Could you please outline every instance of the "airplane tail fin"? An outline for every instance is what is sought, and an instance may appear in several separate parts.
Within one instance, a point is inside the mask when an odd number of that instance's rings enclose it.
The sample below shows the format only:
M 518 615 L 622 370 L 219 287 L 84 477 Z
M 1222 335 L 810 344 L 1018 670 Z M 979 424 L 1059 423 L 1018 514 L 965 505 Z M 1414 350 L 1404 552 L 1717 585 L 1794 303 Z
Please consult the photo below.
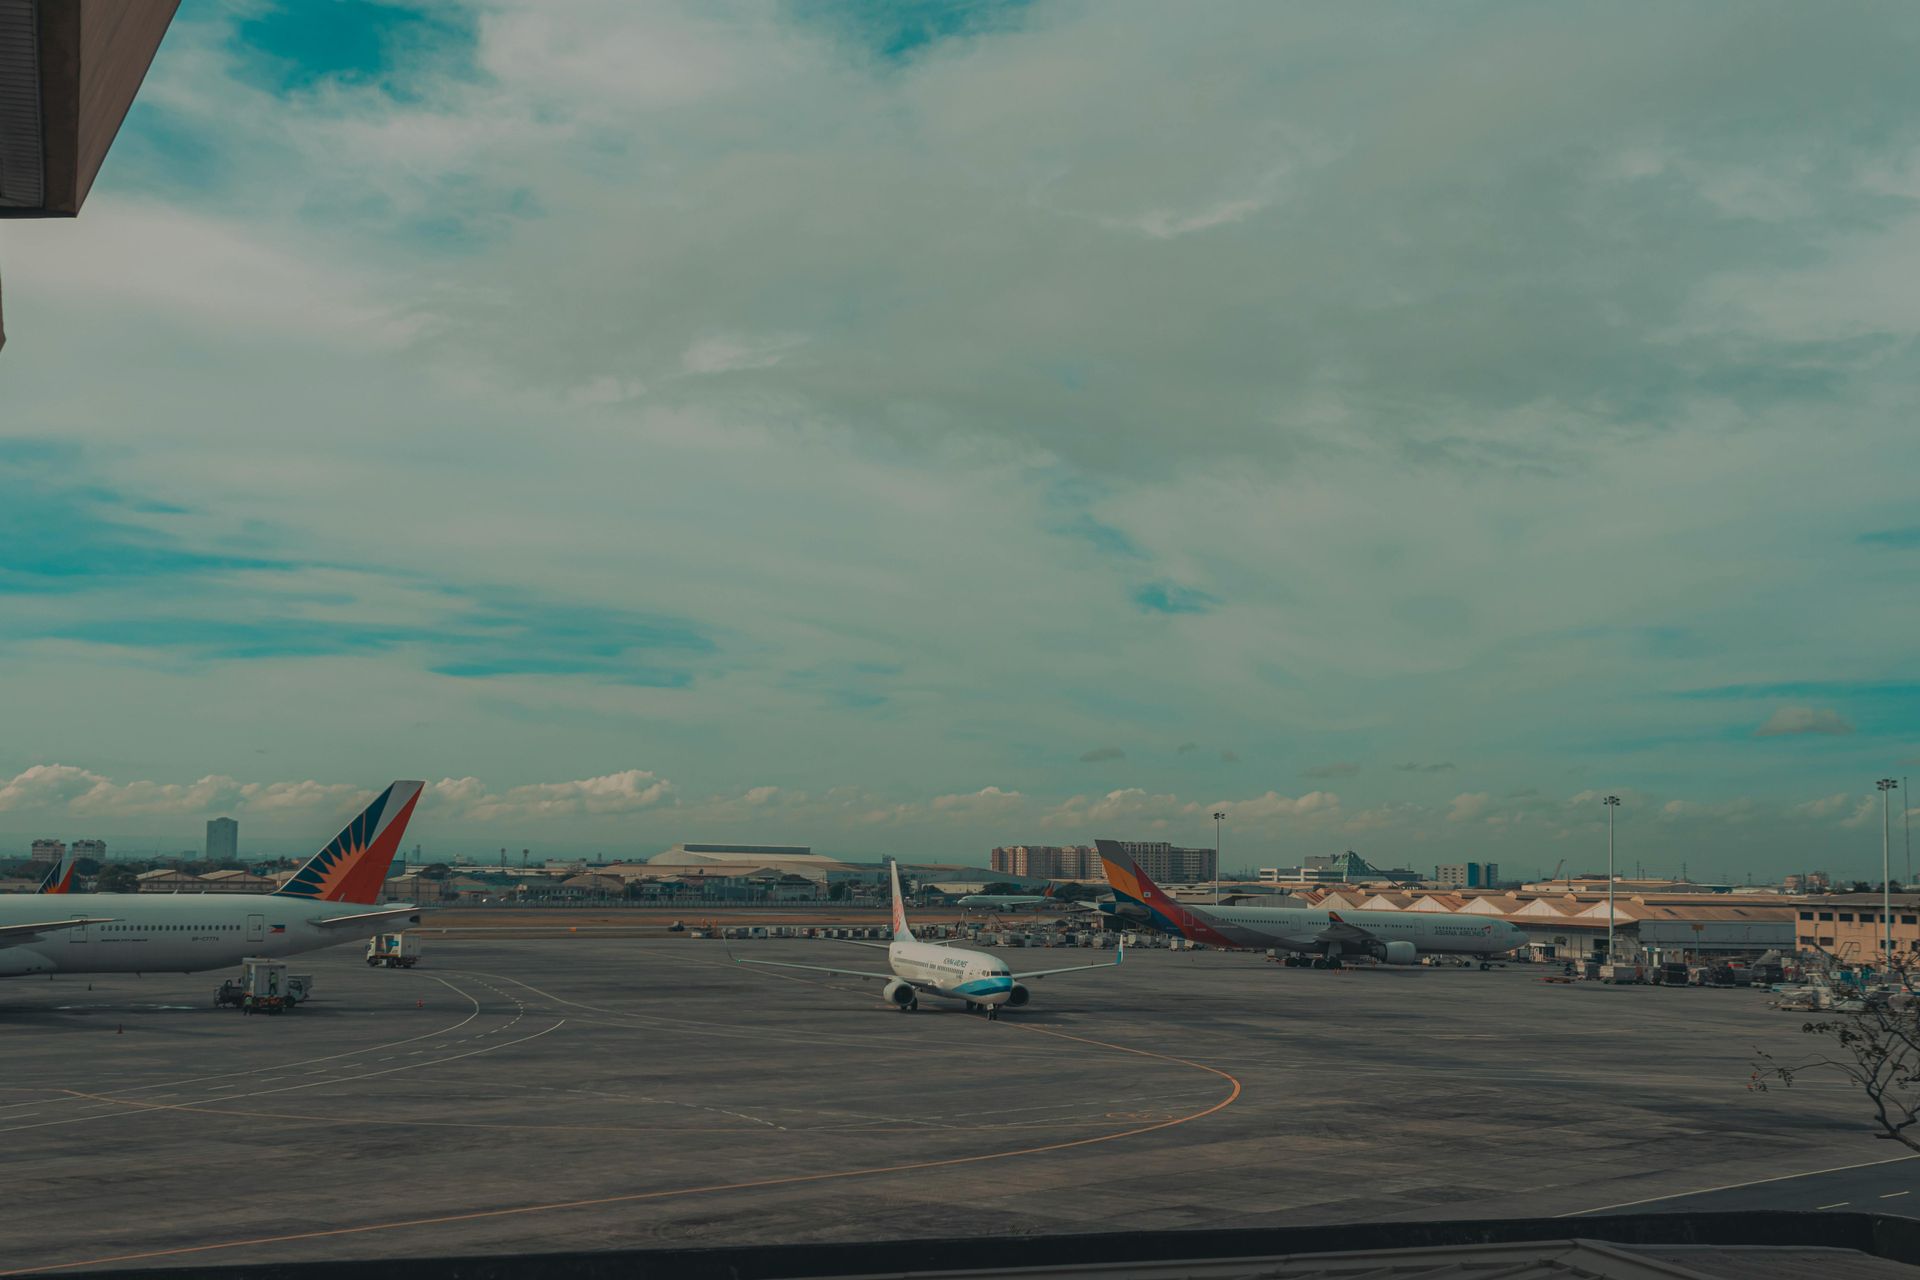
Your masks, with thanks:
M 892 897 L 892 915 L 893 935 L 895 940 L 912 939 L 913 936 L 906 914 L 899 870 L 898 861 L 890 861 Z
M 1051 899 L 1055 896 L 1056 890 L 1056 886 L 1054 882 L 1050 881 L 1044 886 L 1041 897 Z
M 41 894 L 71 894 L 77 858 L 70 848 L 48 871 L 36 891 Z
M 1189 940 L 1222 947 L 1235 945 L 1206 913 L 1181 904 L 1157 886 L 1117 841 L 1097 840 L 1096 844 L 1103 868 L 1117 904 L 1130 907 L 1121 914 L 1145 919 L 1152 928 Z
M 366 904 L 378 902 L 384 881 L 424 785 L 422 781 L 396 781 L 331 841 L 298 870 L 290 880 L 276 892 L 276 896 Z
M 1095 842 L 1106 879 L 1119 900 L 1143 904 L 1154 898 L 1165 901 L 1165 896 L 1117 841 L 1100 839 Z

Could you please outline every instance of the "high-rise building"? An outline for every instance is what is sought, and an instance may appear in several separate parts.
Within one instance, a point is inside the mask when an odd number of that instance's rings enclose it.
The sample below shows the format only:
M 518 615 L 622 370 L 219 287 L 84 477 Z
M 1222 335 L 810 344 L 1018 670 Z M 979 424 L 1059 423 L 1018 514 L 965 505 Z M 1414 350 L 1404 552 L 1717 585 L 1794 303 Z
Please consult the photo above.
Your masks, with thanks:
M 1094 846 L 1038 846 L 1019 845 L 998 847 L 991 851 L 990 866 L 998 873 L 1022 877 L 1075 880 L 1100 880 L 1104 875 Z
M 107 846 L 103 840 L 93 839 L 74 840 L 69 848 L 72 856 L 76 861 L 87 857 L 101 863 L 107 858 Z
M 1188 884 L 1214 880 L 1216 874 L 1216 854 L 1213 848 L 1186 848 L 1174 846 L 1166 842 L 1121 841 L 1121 849 L 1132 857 L 1149 878 L 1160 884 Z
M 237 821 L 226 816 L 207 821 L 205 857 L 208 862 L 228 862 L 237 860 Z
M 1490 863 L 1467 862 L 1459 864 L 1437 865 L 1435 873 L 1435 882 L 1443 887 L 1456 888 L 1481 888 L 1494 886 L 1498 879 L 1498 865 Z
M 60 862 L 66 851 L 66 845 L 58 839 L 40 839 L 32 842 L 31 849 L 31 862 L 37 866 L 50 866 Z

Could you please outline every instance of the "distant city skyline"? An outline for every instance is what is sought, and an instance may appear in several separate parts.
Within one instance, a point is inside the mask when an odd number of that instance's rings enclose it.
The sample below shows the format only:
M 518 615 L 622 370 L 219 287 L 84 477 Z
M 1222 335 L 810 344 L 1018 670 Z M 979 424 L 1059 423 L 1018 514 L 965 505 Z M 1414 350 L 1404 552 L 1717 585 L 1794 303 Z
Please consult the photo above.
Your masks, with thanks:
M 791 840 L 865 856 L 983 857 L 994 845 L 1128 838 L 1210 847 L 1219 811 L 1226 862 L 1250 867 L 1355 849 L 1385 865 L 1596 866 L 1606 794 L 1620 794 L 1619 861 L 1737 877 L 1879 866 L 1878 776 L 1919 772 L 1919 368 L 1920 142 L 1911 127 L 1916 81 L 1884 8 L 1769 10 L 1764 39 L 1729 10 L 1400 6 L 1387 43 L 1373 9 L 1250 5 L 1201 23 L 1180 5 L 974 5 L 927 24 L 882 7 L 670 5 L 355 8 L 349 22 L 300 4 L 183 6 L 77 220 L 0 222 L 10 343 L 0 358 L 0 597 L 0 833 L 198 847 L 206 818 L 237 817 L 246 851 L 309 849 L 391 778 L 436 778 L 415 820 L 426 847 L 635 852 L 689 838 Z

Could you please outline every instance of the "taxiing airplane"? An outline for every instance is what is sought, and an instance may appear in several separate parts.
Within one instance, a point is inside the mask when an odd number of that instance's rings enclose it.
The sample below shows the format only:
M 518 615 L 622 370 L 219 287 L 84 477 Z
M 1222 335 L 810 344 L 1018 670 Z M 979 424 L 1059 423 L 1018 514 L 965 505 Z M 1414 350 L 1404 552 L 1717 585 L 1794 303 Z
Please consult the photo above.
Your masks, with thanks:
M 1039 895 L 981 894 L 966 895 L 957 900 L 956 905 L 963 909 L 976 909 L 1012 912 L 1027 910 L 1038 910 L 1047 905 L 1059 901 L 1064 907 L 1077 905 L 1056 897 L 1059 887 L 1049 882 Z
M 1032 998 L 1023 981 L 1059 974 L 1112 967 L 1124 961 L 1124 949 L 1117 951 L 1113 962 L 1014 973 L 1004 961 L 987 953 L 916 940 L 907 921 L 897 862 L 891 863 L 893 934 L 892 942 L 859 944 L 888 950 L 890 974 L 735 957 L 739 963 L 806 970 L 885 982 L 882 997 L 904 1013 L 915 1010 L 922 994 L 965 1002 L 967 1012 L 985 1011 L 989 1020 L 997 1020 L 1000 1008 L 1022 1008 Z
M 394 783 L 279 889 L 271 894 L 75 894 L 68 902 L 87 909 L 58 915 L 42 894 L 0 897 L 0 978 L 51 973 L 193 972 L 229 966 L 246 957 L 294 955 L 366 936 L 370 927 L 405 918 L 417 920 L 421 908 L 408 904 L 355 911 L 376 903 L 423 785 L 419 780 Z
M 1528 942 L 1525 931 L 1509 922 L 1455 914 L 1242 906 L 1193 906 L 1175 901 L 1149 879 L 1117 841 L 1099 840 L 1096 845 L 1115 897 L 1110 913 L 1195 942 L 1227 949 L 1278 949 L 1310 957 L 1311 968 L 1340 968 L 1344 957 L 1368 956 L 1388 964 L 1415 964 L 1424 953 L 1477 956 L 1484 970 L 1490 957 L 1507 954 Z

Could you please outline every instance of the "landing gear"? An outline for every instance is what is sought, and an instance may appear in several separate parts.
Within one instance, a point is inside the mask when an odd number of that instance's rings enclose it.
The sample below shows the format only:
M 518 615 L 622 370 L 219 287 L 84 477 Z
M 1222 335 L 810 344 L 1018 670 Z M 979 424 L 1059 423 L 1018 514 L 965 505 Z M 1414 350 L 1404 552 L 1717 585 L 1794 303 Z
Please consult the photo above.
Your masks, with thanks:
M 998 1021 L 999 1010 L 998 1006 L 989 1006 L 987 1012 L 987 1017 L 989 1021 Z
M 1490 970 L 1492 966 L 1489 962 L 1482 960 L 1479 965 L 1479 969 L 1484 972 Z

